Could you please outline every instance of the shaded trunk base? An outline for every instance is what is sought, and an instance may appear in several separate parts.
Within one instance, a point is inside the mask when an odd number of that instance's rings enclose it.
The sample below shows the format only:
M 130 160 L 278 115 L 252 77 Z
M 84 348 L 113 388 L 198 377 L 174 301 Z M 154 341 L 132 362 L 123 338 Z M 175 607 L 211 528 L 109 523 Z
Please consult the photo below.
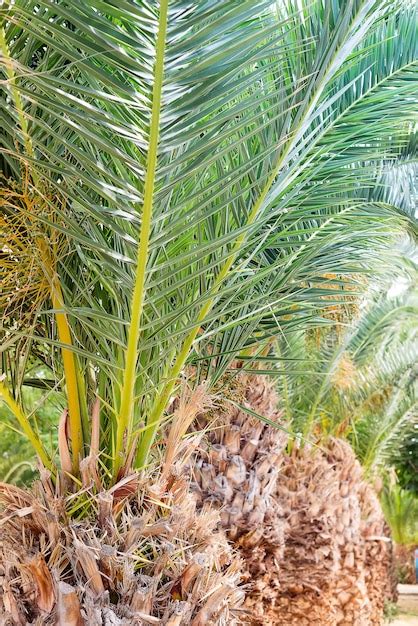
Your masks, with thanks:
M 416 584 L 414 546 L 410 546 L 396 545 L 394 549 L 395 567 L 397 582 L 404 584 Z
M 279 476 L 276 495 L 283 507 L 285 526 L 283 559 L 278 564 L 278 575 L 273 586 L 259 594 L 256 581 L 246 605 L 253 601 L 254 613 L 253 624 L 276 624 L 286 626 L 379 626 L 384 623 L 384 607 L 387 600 L 393 601 L 393 569 L 392 546 L 378 500 L 373 490 L 362 478 L 362 470 L 349 445 L 345 441 L 331 440 L 324 451 L 305 448 L 286 458 Z

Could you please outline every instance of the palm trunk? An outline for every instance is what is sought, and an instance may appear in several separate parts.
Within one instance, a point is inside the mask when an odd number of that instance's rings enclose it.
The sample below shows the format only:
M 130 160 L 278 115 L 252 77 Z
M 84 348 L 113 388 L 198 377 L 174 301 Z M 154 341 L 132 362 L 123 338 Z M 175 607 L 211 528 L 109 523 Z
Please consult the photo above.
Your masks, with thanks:
M 48 478 L 44 478 L 35 494 L 2 483 L 0 491 L 2 535 L 0 546 L 0 623 L 17 625 L 34 624 L 57 624 L 63 626 L 99 625 L 162 624 L 169 626 L 236 624 L 243 593 L 236 587 L 240 577 L 238 564 L 222 533 L 216 530 L 219 518 L 217 512 L 202 510 L 199 514 L 185 480 L 171 476 L 169 490 L 163 493 L 149 475 L 139 482 L 138 474 L 125 478 L 111 489 L 98 495 L 92 503 L 97 512 L 95 516 L 71 521 L 68 514 L 87 504 L 86 490 L 67 499 L 55 495 Z
M 369 485 L 365 485 L 362 494 L 362 507 L 364 520 L 363 529 L 363 536 L 366 542 L 365 559 L 366 581 L 368 596 L 372 609 L 371 624 L 379 624 L 387 602 L 396 603 L 398 598 L 395 564 L 394 544 L 390 536 L 390 530 L 383 517 L 380 502 L 374 489 Z
M 395 569 L 395 574 L 398 582 L 405 584 L 416 584 L 414 549 L 415 546 L 407 545 L 396 545 L 394 549 Z
M 311 626 L 376 626 L 382 624 L 384 601 L 390 597 L 391 544 L 388 540 L 380 505 L 371 488 L 363 479 L 361 467 L 348 443 L 341 440 L 332 440 L 321 448 L 315 447 L 293 448 L 291 455 L 285 452 L 286 438 L 282 432 L 257 420 L 237 409 L 220 415 L 221 427 L 215 421 L 194 465 L 194 488 L 201 504 L 208 503 L 220 509 L 222 526 L 244 560 L 244 579 L 248 584 L 245 606 L 248 611 L 246 622 L 256 625 Z M 235 389 L 237 403 L 246 405 L 253 411 L 274 421 L 280 421 L 277 396 L 270 382 L 263 377 L 242 374 Z M 201 426 L 206 426 L 203 416 Z
M 287 438 L 284 432 L 266 425 L 256 418 L 251 417 L 245 412 L 229 405 L 222 413 L 219 422 L 215 421 L 192 469 L 194 481 L 192 485 L 201 505 L 208 504 L 220 510 L 222 526 L 228 538 L 238 550 L 243 559 L 243 581 L 251 584 L 251 593 L 247 594 L 246 608 L 252 615 L 259 612 L 265 594 L 271 594 L 278 574 L 277 567 L 283 556 L 285 527 L 281 504 L 276 496 L 278 479 Z M 259 414 L 279 423 L 280 415 L 277 409 L 278 398 L 272 383 L 265 376 L 241 374 L 232 390 L 240 405 L 246 406 Z M 205 428 L 206 418 L 202 416 L 200 426 Z

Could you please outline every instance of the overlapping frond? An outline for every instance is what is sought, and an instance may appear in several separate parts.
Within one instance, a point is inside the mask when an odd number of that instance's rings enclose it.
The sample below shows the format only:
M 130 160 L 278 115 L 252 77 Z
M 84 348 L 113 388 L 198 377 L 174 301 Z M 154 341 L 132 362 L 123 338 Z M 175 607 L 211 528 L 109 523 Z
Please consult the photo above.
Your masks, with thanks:
M 392 266 L 392 274 L 384 279 L 373 280 L 357 304 L 357 313 L 343 323 L 336 321 L 323 330 L 302 332 L 283 337 L 278 343 L 276 366 L 281 375 L 278 379 L 287 416 L 295 434 L 324 436 L 328 433 L 343 433 L 350 438 L 356 452 L 367 472 L 376 473 L 392 460 L 393 452 L 418 418 L 416 365 L 418 357 L 416 274 L 416 246 L 408 259 L 398 256 L 398 263 Z M 408 244 L 396 251 L 398 255 L 408 253 Z
M 181 371 L 190 357 L 215 381 L 241 350 L 306 323 L 317 323 L 318 309 L 340 277 L 369 269 L 404 224 L 391 199 L 376 196 L 383 174 L 389 182 L 392 170 L 411 150 L 416 101 L 413 84 L 416 68 L 416 19 L 408 2 L 391 6 L 373 0 L 300 2 L 181 0 L 58 2 L 17 0 L 2 8 L 1 69 L 5 90 L 0 102 L 4 172 L 18 181 L 26 171 L 35 192 L 51 205 L 58 218 L 52 221 L 45 214 L 39 215 L 39 229 L 54 229 L 68 240 L 68 251 L 57 267 L 63 295 L 61 306 L 70 323 L 73 351 L 89 393 L 101 396 L 103 426 L 120 452 L 125 434 L 133 442 L 138 424 L 147 423 L 139 461 L 144 462 L 156 429 Z M 47 336 L 32 330 L 31 345 L 65 347 L 46 322 Z M 54 190 L 65 199 L 66 212 L 50 198 Z M 51 304 L 39 310 L 39 320 L 51 319 Z M 19 330 L 7 346 L 23 339 Z M 329 306 L 341 301 L 341 292 Z

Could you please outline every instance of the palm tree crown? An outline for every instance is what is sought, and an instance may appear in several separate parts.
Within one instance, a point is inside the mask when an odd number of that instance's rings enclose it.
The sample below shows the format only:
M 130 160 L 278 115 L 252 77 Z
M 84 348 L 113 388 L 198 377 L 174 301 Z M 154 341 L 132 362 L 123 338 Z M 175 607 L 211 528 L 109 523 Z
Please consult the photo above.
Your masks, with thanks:
M 53 386 L 66 389 L 74 473 L 90 436 L 90 413 L 95 397 L 100 399 L 101 440 L 109 456 L 103 463 L 115 480 L 135 450 L 137 466 L 143 466 L 186 362 L 195 361 L 197 374 L 215 382 L 241 351 L 302 324 L 316 323 L 316 311 L 334 281 L 323 277 L 334 272 L 336 279 L 369 269 L 411 216 L 404 202 L 385 191 L 393 167 L 409 168 L 414 156 L 413 126 L 416 114 L 416 17 L 412 3 L 368 0 L 299 2 L 183 0 L 61 1 L 16 0 L 3 6 L 0 38 L 2 79 L 5 87 L 1 101 L 4 184 L 1 203 L 6 235 L 2 253 L 18 279 L 18 290 L 7 292 L 2 304 L 7 335 L 4 363 L 18 396 L 30 354 L 54 370 Z M 4 397 L 24 428 L 26 417 L 3 385 Z M 26 260 L 17 271 L 16 262 L 20 254 Z M 33 294 L 27 287 L 31 279 L 37 287 Z M 20 326 L 22 311 L 27 325 Z

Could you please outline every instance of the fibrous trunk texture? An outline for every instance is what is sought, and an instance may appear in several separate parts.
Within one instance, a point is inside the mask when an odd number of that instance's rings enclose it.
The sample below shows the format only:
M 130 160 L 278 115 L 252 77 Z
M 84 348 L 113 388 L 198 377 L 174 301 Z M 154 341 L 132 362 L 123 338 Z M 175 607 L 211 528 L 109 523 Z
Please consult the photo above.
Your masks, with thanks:
M 299 450 L 287 459 L 278 486 L 278 497 L 287 502 L 284 513 L 289 524 L 285 539 L 285 552 L 280 574 L 280 590 L 271 623 L 307 626 L 378 626 L 384 623 L 383 612 L 385 600 L 392 599 L 391 586 L 391 546 L 378 500 L 372 489 L 363 479 L 361 467 L 348 443 L 340 440 L 330 440 L 325 447 Z
M 28 492 L 9 485 L 0 485 L 1 516 L 0 565 L 0 625 L 55 624 L 63 626 L 130 625 L 202 626 L 236 624 L 243 593 L 236 588 L 240 577 L 239 567 L 222 532 L 217 531 L 219 513 L 204 508 L 198 513 L 187 482 L 173 475 L 168 477 L 168 484 L 162 492 L 160 484 L 150 486 L 149 476 L 140 483 L 136 474 L 125 478 L 113 488 L 92 497 L 87 488 L 66 498 L 60 496 L 45 475 L 34 491 Z M 95 515 L 77 517 L 90 500 L 96 511 Z
M 398 599 L 397 582 L 394 548 L 394 544 L 390 536 L 390 530 L 384 519 L 377 495 L 371 485 L 365 483 L 362 494 L 362 513 L 364 521 L 363 528 L 363 536 L 366 542 L 365 565 L 367 591 L 371 606 L 371 624 L 380 624 L 384 610 L 386 602 L 396 603 Z
M 129 475 L 111 489 L 93 496 L 88 485 L 78 494 L 62 497 L 45 474 L 35 491 L 30 493 L 4 484 L 0 488 L 2 534 L 0 542 L 0 624 L 57 624 L 62 626 L 149 624 L 172 626 L 232 625 L 242 623 L 262 626 L 381 626 L 385 599 L 392 599 L 390 585 L 392 547 L 374 491 L 364 480 L 360 466 L 347 442 L 333 439 L 318 446 L 295 447 L 288 454 L 286 433 L 237 408 L 236 403 L 280 425 L 277 395 L 271 382 L 263 376 L 241 373 L 234 386 L 236 404 L 220 411 L 218 423 L 202 412 L 196 421 L 207 434 L 192 438 L 193 444 L 186 443 L 187 457 L 200 445 L 190 464 L 193 491 L 184 475 L 184 462 L 176 464 L 178 442 L 194 414 L 189 405 L 183 407 L 184 424 L 169 432 L 167 448 L 171 450 L 159 477 Z M 95 509 L 95 515 L 80 515 L 87 503 Z M 242 556 L 242 563 L 234 559 L 232 546 Z M 238 584 L 245 581 L 246 601 Z
M 395 566 L 396 576 L 399 582 L 405 584 L 416 584 L 415 561 L 415 555 L 414 555 L 416 547 L 412 545 L 408 546 L 404 545 L 395 545 L 394 550 Z
M 331 440 L 321 446 L 294 447 L 290 454 L 286 454 L 286 438 L 282 431 L 259 421 L 243 411 L 235 409 L 222 415 L 220 428 L 215 421 L 194 465 L 194 488 L 201 503 L 208 503 L 220 509 L 223 528 L 244 559 L 244 579 L 247 583 L 245 622 L 253 625 L 314 626 L 376 626 L 383 623 L 383 608 L 386 597 L 391 599 L 390 583 L 392 546 L 387 534 L 378 499 L 363 478 L 361 468 L 349 444 L 340 440 Z M 261 376 L 242 373 L 236 389 L 240 404 L 265 417 L 280 424 L 277 396 L 270 382 Z
M 354 613 L 358 620 L 367 620 L 369 616 L 366 586 L 360 560 L 363 547 L 359 541 L 361 520 L 360 505 L 356 493 L 361 471 L 353 458 L 343 460 L 339 445 L 334 445 L 337 457 L 330 451 L 311 449 L 296 450 L 286 461 L 278 486 L 278 496 L 285 504 L 284 512 L 288 524 L 285 542 L 285 551 L 279 574 L 280 587 L 273 608 L 265 607 L 270 623 L 332 626 L 339 623 L 355 624 Z
M 243 581 L 250 585 L 246 600 L 247 615 L 243 617 L 246 624 L 257 610 L 258 604 L 273 602 L 277 592 L 279 569 L 283 558 L 285 523 L 281 503 L 276 494 L 280 470 L 285 457 L 284 452 L 288 437 L 285 432 L 269 426 L 235 406 L 221 413 L 219 421 L 215 421 L 200 449 L 198 457 L 192 466 L 193 478 L 192 486 L 201 505 L 209 503 L 213 507 L 219 509 L 222 526 L 228 538 L 239 551 L 243 558 Z M 280 415 L 277 409 L 278 397 L 270 380 L 263 376 L 241 374 L 235 384 L 239 403 L 260 415 L 279 423 Z M 200 419 L 200 426 L 205 427 L 205 416 Z

